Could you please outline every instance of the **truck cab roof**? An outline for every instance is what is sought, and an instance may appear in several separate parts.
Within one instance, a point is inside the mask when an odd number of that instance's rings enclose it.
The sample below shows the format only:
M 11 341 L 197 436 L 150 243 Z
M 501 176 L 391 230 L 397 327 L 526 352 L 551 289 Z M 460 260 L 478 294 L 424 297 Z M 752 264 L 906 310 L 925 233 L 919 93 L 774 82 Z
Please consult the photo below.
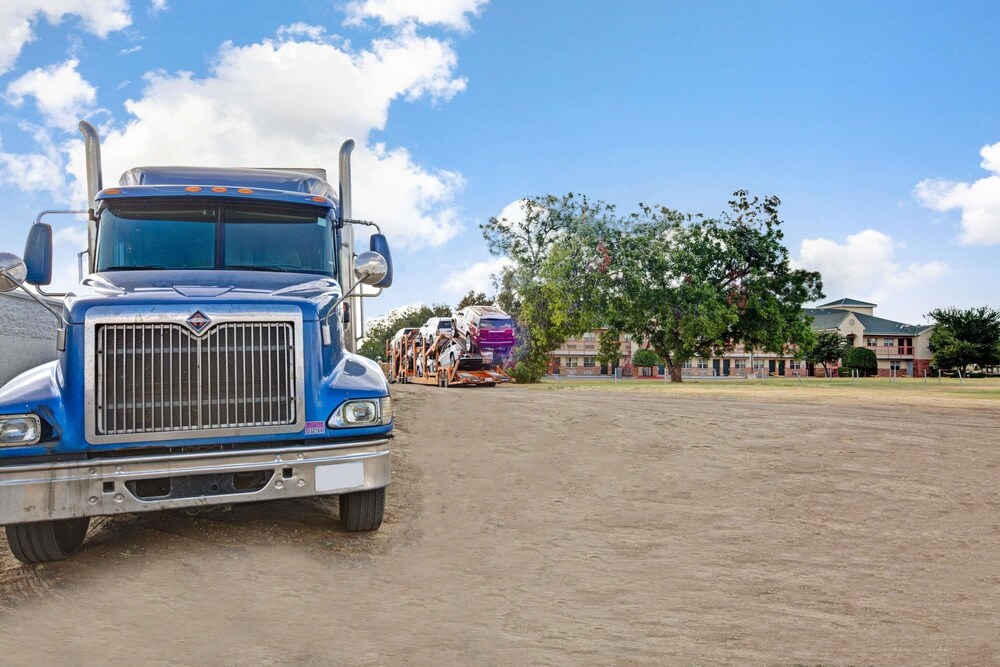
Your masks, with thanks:
M 122 188 L 131 188 L 135 186 L 176 186 L 176 191 L 182 194 L 186 193 L 185 187 L 203 187 L 202 191 L 196 194 L 211 194 L 211 187 L 225 187 L 231 196 L 239 189 L 254 190 L 266 190 L 273 193 L 292 193 L 323 197 L 335 204 L 338 200 L 338 191 L 325 179 L 326 173 L 324 169 L 277 169 L 196 167 L 176 166 L 148 166 L 130 169 L 121 176 L 119 183 Z M 106 188 L 105 193 L 116 188 Z

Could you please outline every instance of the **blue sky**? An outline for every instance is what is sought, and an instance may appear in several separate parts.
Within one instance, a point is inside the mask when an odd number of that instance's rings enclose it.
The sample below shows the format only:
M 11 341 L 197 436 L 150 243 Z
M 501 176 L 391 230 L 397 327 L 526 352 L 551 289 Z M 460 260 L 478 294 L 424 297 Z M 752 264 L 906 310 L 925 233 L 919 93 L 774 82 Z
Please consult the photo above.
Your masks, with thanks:
M 797 264 L 823 271 L 828 298 L 850 297 L 876 301 L 882 316 L 918 323 L 934 306 L 1000 305 L 1000 41 L 996 37 L 1000 6 L 993 2 L 541 2 L 462 0 L 322 0 L 194 3 L 177 0 L 65 0 L 59 13 L 44 14 L 42 0 L 5 0 L 0 10 L 0 193 L 7 204 L 0 226 L 5 249 L 20 252 L 30 222 L 40 208 L 66 208 L 81 196 L 81 154 L 72 119 L 90 117 L 105 136 L 106 185 L 127 167 L 153 163 L 325 166 L 333 170 L 339 142 L 351 135 L 360 145 L 355 164 L 355 214 L 382 222 L 394 246 L 397 281 L 367 313 L 419 302 L 455 302 L 469 287 L 485 287 L 497 261 L 487 255 L 477 224 L 504 211 L 513 214 L 521 196 L 578 191 L 628 209 L 641 201 L 715 215 L 738 187 L 782 198 L 788 245 Z M 57 220 L 57 282 L 73 283 L 82 223 Z

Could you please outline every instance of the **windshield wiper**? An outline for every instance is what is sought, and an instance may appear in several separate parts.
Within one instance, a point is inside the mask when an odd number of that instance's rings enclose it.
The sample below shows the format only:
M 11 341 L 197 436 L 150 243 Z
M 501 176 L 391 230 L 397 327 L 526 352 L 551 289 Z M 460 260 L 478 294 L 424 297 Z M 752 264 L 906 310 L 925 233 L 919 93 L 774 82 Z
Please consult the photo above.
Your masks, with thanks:
M 250 270 L 258 271 L 287 272 L 287 270 L 278 266 L 272 265 L 227 265 L 223 268 L 227 269 Z
M 133 265 L 131 266 L 116 266 L 104 267 L 101 271 L 115 271 L 138 270 L 162 270 L 166 267 L 157 265 Z

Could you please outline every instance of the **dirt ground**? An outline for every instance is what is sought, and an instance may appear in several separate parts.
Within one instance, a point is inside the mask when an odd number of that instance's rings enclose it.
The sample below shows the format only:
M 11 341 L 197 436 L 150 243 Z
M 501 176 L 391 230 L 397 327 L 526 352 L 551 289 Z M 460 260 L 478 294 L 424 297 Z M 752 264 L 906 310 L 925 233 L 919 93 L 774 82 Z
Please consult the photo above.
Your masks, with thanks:
M 5 664 L 506 664 L 975 665 L 1000 663 L 1000 409 L 760 402 L 739 398 L 589 391 L 541 391 L 513 387 L 473 390 L 396 386 L 395 470 L 384 526 L 374 534 L 349 534 L 339 529 L 335 499 L 249 505 L 191 516 L 179 511 L 96 521 L 84 549 L 69 561 L 36 568 L 21 567 L 4 551 L 0 565 L 0 660 Z

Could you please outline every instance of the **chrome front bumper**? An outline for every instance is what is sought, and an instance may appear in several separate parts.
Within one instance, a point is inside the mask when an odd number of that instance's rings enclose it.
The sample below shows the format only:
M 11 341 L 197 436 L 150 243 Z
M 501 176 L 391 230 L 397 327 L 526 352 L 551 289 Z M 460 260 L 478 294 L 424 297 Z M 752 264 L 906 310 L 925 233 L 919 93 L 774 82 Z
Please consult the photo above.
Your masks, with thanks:
M 385 487 L 391 482 L 389 439 L 356 442 L 221 452 L 127 457 L 5 467 L 0 467 L 0 524 L 13 524 L 75 517 L 107 515 L 344 493 Z M 135 491 L 137 481 L 170 479 L 187 488 L 212 487 L 207 493 L 180 497 L 152 497 Z M 351 467 L 352 475 L 333 475 L 332 479 L 353 478 L 348 488 L 330 487 L 329 467 L 317 491 L 317 467 L 358 463 Z M 232 488 L 233 474 L 255 475 L 268 480 L 259 488 L 240 490 Z

